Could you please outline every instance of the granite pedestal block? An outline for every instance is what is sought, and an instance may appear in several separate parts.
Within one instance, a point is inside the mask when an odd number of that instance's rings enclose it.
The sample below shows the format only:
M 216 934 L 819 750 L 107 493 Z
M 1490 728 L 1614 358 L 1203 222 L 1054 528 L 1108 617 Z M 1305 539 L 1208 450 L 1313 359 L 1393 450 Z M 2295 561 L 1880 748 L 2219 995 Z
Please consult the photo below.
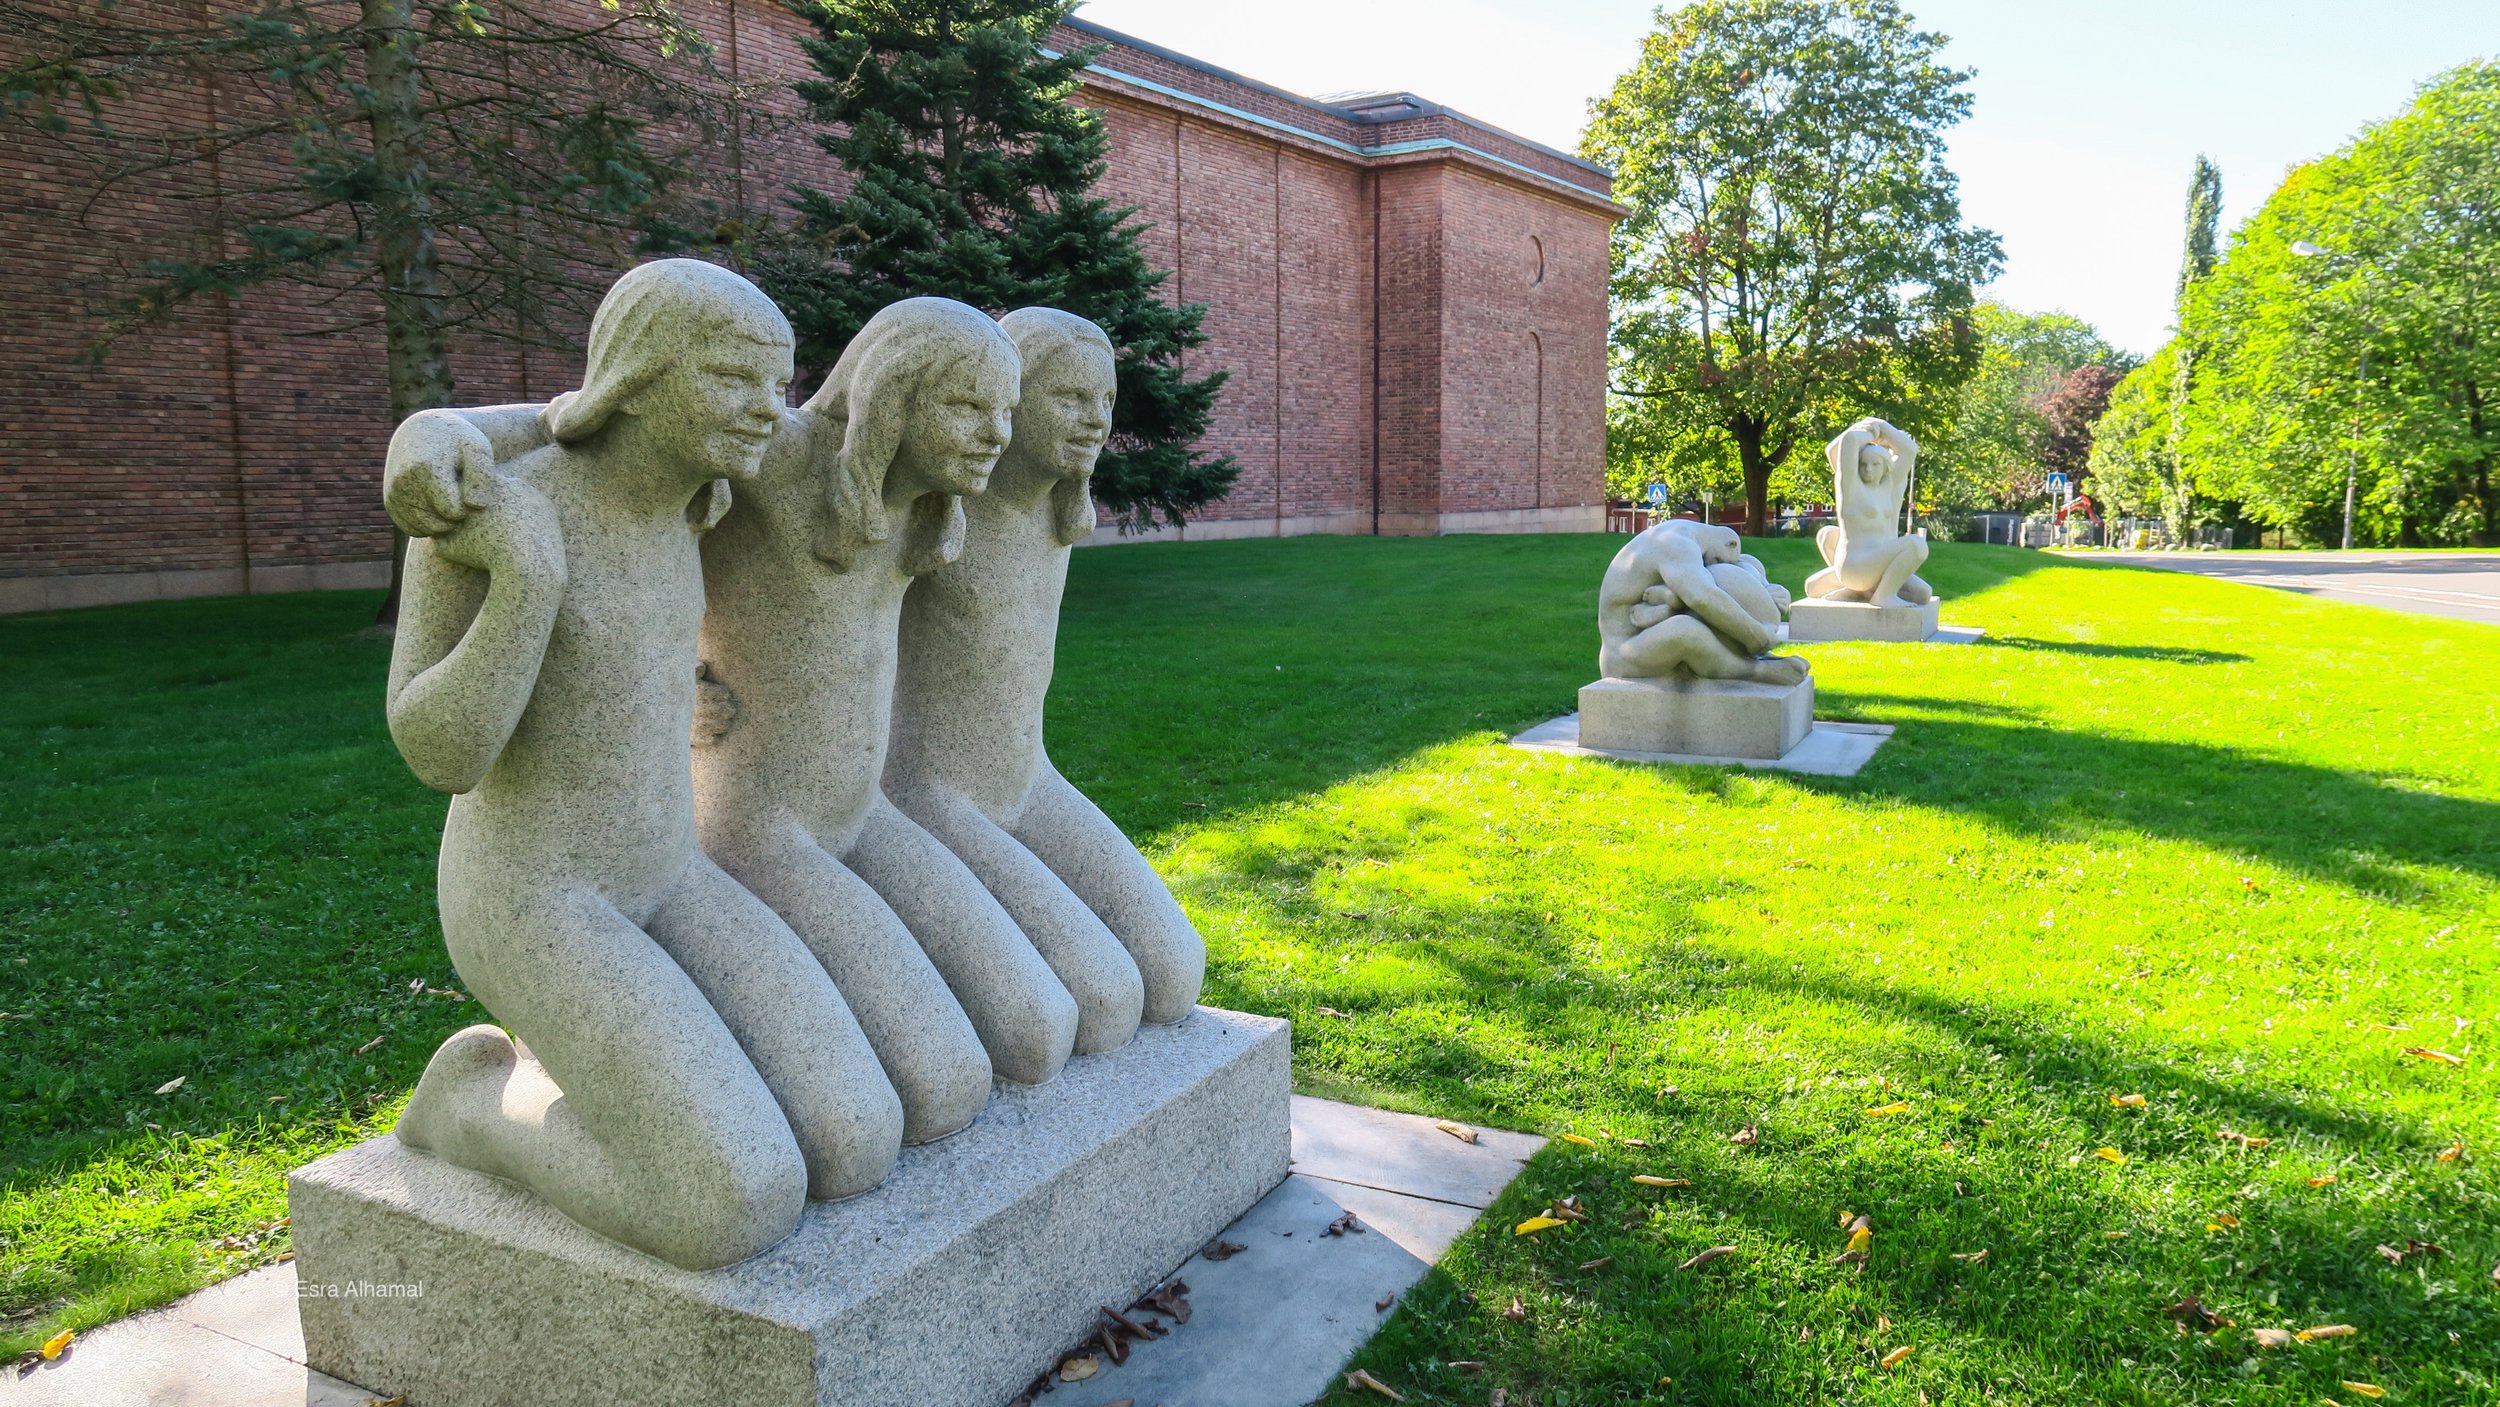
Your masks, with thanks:
M 1936 634 L 1939 627 L 1939 602 L 1934 599 L 1919 605 L 1880 606 L 1866 602 L 1802 599 L 1794 602 L 1789 611 L 1788 638 L 1795 642 L 1859 640 L 1894 642 L 1922 642 Z
M 744 1407 L 994 1407 L 1005 1402 L 1096 1323 L 1096 1306 L 1131 1304 L 1286 1177 L 1289 1153 L 1289 1024 L 1278 1020 L 1201 1008 L 1177 1025 L 1145 1028 L 1122 1050 L 1072 1059 L 1058 1079 L 1038 1087 L 1004 1086 L 970 1129 L 910 1150 L 882 1186 L 844 1202 L 811 1204 L 794 1236 L 762 1254 L 715 1272 L 686 1271 L 589 1233 L 522 1188 L 403 1148 L 387 1135 L 300 1168 L 289 1181 L 307 1361 L 316 1369 L 424 1407 L 548 1407 L 565 1402 L 627 1407 L 736 1403 Z
M 1579 745 L 1593 749 L 1775 760 L 1799 745 L 1813 729 L 1813 686 L 1811 678 L 1789 685 L 1676 677 L 1660 679 L 1601 679 L 1579 689 Z

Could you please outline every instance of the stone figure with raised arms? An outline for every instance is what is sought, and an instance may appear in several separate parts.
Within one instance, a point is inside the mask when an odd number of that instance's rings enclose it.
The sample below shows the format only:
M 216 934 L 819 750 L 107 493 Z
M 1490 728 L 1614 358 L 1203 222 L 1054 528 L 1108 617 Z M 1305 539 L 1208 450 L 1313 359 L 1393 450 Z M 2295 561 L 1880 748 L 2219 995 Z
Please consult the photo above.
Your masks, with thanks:
M 1920 448 L 1911 436 L 1882 420 L 1869 418 L 1853 423 L 1827 445 L 1827 457 L 1833 470 L 1839 522 L 1819 531 L 1816 543 L 1827 565 L 1809 578 L 1804 588 L 1808 598 L 1870 603 L 1881 608 L 1925 604 L 1934 598 L 1933 590 L 1915 573 L 1929 555 L 1925 538 L 1900 532 L 1904 499 Z
M 1787 592 L 1767 580 L 1760 563 L 1741 551 L 1741 538 L 1730 528 L 1671 518 L 1638 534 L 1617 553 L 1600 584 L 1599 613 L 1601 676 L 1616 679 L 1696 678 L 1790 685 L 1807 678 L 1807 660 L 1772 654 Z
M 794 342 L 783 315 L 744 278 L 703 262 L 670 259 L 633 269 L 611 288 L 592 321 L 584 386 L 545 408 L 546 444 L 497 469 L 491 444 L 454 415 L 413 418 L 394 441 L 393 457 L 454 466 L 423 512 L 400 515 L 413 541 L 387 696 L 391 736 L 423 782 L 453 794 L 438 867 L 441 923 L 460 978 L 500 1022 L 459 1031 L 433 1056 L 396 1129 L 401 1144 L 526 1186 L 582 1226 L 685 1268 L 716 1268 L 766 1249 L 796 1228 L 805 1199 L 859 1193 L 884 1178 L 902 1146 L 903 1108 L 832 978 L 785 922 L 699 849 L 687 738 L 695 717 L 697 645 L 706 610 L 697 534 L 720 519 L 735 481 L 752 477 L 783 424 Z
M 1116 373 L 1114 346 L 1097 325 L 1060 310 L 1029 307 L 1001 320 L 1021 355 L 1022 381 L 1012 440 L 983 495 L 965 501 L 967 533 L 961 556 L 913 581 L 903 609 L 893 742 L 885 773 L 886 792 L 976 871 L 1062 972 L 1081 962 L 1094 974 L 1077 989 L 1119 994 L 1119 1009 L 1099 1016 L 1106 1038 L 1124 1021 L 1164 1024 L 1186 1018 L 1197 1001 L 1204 973 L 1205 945 L 1163 883 L 1116 825 L 1058 773 L 1043 747 L 1043 713 L 1054 664 L 1057 623 L 1072 546 L 1094 528 L 1090 475 L 1110 432 Z

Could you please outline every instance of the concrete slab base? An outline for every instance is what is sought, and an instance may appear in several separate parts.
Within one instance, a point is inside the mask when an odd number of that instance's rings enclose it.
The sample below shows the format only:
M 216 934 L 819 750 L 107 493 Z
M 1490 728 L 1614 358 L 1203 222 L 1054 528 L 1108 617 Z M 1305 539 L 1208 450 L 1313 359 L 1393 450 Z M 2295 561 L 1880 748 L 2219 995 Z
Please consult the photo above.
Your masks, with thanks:
M 1379 1304 L 1419 1280 L 1515 1176 L 1544 1139 L 1487 1129 L 1473 1146 L 1444 1133 L 1430 1119 L 1309 1098 L 1293 1097 L 1291 1176 L 1219 1236 L 1249 1249 L 1218 1263 L 1193 1253 L 1168 1269 L 1191 1285 L 1192 1319 L 1165 1339 L 1135 1346 L 1128 1364 L 1052 1392 L 1045 1407 L 1105 1407 L 1124 1398 L 1172 1407 L 1296 1407 L 1321 1395 L 1345 1362 L 1395 1310 Z M 364 1407 L 380 1396 L 307 1368 L 297 1314 L 300 1290 L 295 1265 L 278 1265 L 240 1276 L 169 1307 L 85 1334 L 63 1359 L 21 1379 L 0 1373 L 0 1402 L 10 1407 L 85 1407 L 105 1403 L 152 1407 Z M 603 1402 L 587 1385 L 557 1385 L 546 1405 Z M 1328 1238 L 1326 1225 L 1350 1210 L 1365 1231 Z M 1001 1407 L 1003 1398 L 974 1400 L 967 1407 Z M 491 1341 L 510 1352 L 510 1328 Z M 891 1350 L 904 1356 L 917 1350 L 908 1340 Z M 710 1401 L 749 1401 L 742 1392 Z
M 1719 756 L 1767 760 L 1782 758 L 1804 740 L 1813 725 L 1813 683 L 1811 678 L 1789 685 L 1678 677 L 1653 679 L 1602 678 L 1578 690 L 1580 742 L 1590 747 L 1656 754 Z
M 1880 606 L 1865 602 L 1834 601 L 1807 598 L 1794 601 L 1789 610 L 1789 639 L 1798 643 L 1825 641 L 1862 640 L 1897 642 L 1922 642 L 1938 632 L 1940 603 L 1933 599 L 1921 605 Z
M 523 1189 L 375 1139 L 297 1170 L 289 1184 L 308 1363 L 421 1407 L 539 1407 L 563 1401 L 637 1407 L 736 1401 L 744 1407 L 952 1407 L 1005 1401 L 1094 1323 L 1098 1304 L 1127 1305 L 1283 1180 L 1289 1159 L 1290 1028 L 1281 1020 L 1203 1009 L 1172 1027 L 1148 1028 L 1123 1050 L 1075 1060 L 1043 1087 L 1002 1087 L 983 1116 L 960 1135 L 907 1151 L 884 1185 L 843 1202 L 810 1204 L 796 1234 L 770 1251 L 716 1272 L 685 1271 L 592 1235 Z M 419 1294 L 314 1293 L 325 1286 L 422 1286 Z
M 1889 725 L 1814 721 L 1810 733 L 1786 754 L 1774 759 L 1719 755 L 1664 753 L 1588 746 L 1581 740 L 1581 715 L 1571 714 L 1540 724 L 1508 739 L 1509 745 L 1525 750 L 1641 762 L 1685 765 L 1738 766 L 1760 770 L 1777 770 L 1812 775 L 1855 776 L 1895 730 Z

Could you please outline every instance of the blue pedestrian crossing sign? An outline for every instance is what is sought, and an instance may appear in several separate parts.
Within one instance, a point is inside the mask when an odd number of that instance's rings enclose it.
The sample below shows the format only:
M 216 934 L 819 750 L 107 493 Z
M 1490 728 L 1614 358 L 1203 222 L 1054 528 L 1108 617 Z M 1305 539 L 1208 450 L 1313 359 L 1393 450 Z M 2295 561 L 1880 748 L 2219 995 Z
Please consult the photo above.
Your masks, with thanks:
M 1666 498 L 1666 486 L 1662 483 L 1653 483 L 1647 486 L 1645 498 L 1648 505 L 1654 508 L 1664 505 Z

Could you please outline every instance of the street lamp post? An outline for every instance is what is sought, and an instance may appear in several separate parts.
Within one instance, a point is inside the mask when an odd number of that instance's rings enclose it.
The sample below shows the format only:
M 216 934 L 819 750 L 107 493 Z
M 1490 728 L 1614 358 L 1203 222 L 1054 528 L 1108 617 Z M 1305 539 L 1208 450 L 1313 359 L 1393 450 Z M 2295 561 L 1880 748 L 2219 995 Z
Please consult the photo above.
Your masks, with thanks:
M 2356 502 L 2359 416 L 2358 399 L 2360 388 L 2366 386 L 2370 348 L 2366 341 L 2359 362 L 2357 377 L 2354 440 L 2348 447 L 2347 473 L 2344 500 L 2341 547 L 2348 552 L 2352 548 Z M 2346 257 L 2306 239 L 2295 241 L 2290 248 L 2295 257 L 2341 259 Z M 2365 325 L 2376 328 L 2367 316 L 2366 288 L 2362 318 Z

